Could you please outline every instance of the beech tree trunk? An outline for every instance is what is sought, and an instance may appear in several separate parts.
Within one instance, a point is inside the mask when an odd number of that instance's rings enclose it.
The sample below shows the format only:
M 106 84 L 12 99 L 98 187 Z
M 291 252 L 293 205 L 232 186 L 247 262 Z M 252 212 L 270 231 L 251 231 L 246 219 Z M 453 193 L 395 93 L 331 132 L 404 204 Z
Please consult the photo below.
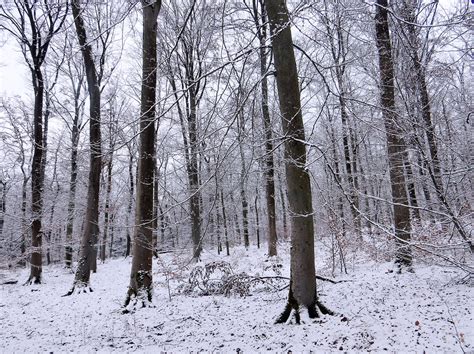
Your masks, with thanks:
M 89 126 L 90 152 L 90 166 L 88 180 L 87 201 L 86 212 L 84 220 L 79 259 L 74 282 L 73 287 L 69 293 L 70 294 L 74 291 L 75 287 L 82 288 L 89 287 L 90 273 L 96 262 L 96 253 L 99 230 L 98 220 L 99 218 L 99 206 L 100 180 L 102 165 L 101 140 L 101 129 L 100 125 L 101 115 L 101 101 L 100 84 L 96 69 L 91 46 L 87 38 L 79 0 L 74 0 L 72 3 L 72 10 L 76 30 L 84 62 L 89 96 L 89 113 L 90 117 Z
M 265 167 L 264 171 L 265 183 L 265 192 L 268 227 L 268 234 L 267 238 L 268 246 L 268 257 L 277 256 L 277 243 L 278 239 L 276 230 L 275 181 L 275 177 L 273 151 L 273 142 L 272 125 L 269 108 L 267 69 L 267 49 L 265 48 L 267 37 L 267 18 L 263 0 L 253 0 L 253 16 L 256 28 L 260 46 L 259 52 L 261 83 L 261 99 L 262 113 L 265 135 Z M 260 5 L 260 11 L 257 10 Z
M 43 234 L 42 225 L 43 198 L 44 176 L 44 162 L 43 155 L 44 151 L 43 118 L 43 108 L 44 82 L 42 73 L 40 67 L 35 67 L 32 73 L 35 93 L 33 123 L 34 133 L 34 150 L 32 164 L 32 175 L 31 179 L 32 193 L 32 206 L 31 204 L 32 216 L 31 228 L 32 236 L 32 252 L 30 261 L 31 267 L 29 278 L 27 282 L 37 284 L 41 283 L 42 267 L 42 238 Z
M 74 114 L 71 132 L 71 146 L 70 169 L 69 186 L 68 203 L 67 218 L 66 235 L 65 258 L 65 264 L 67 268 L 70 268 L 72 264 L 72 256 L 73 252 L 72 243 L 74 221 L 77 174 L 77 160 L 79 140 L 80 130 L 79 128 L 81 115 L 81 109 L 79 100 L 81 93 L 83 80 L 83 76 L 81 75 L 77 84 L 74 88 Z
M 107 240 L 109 232 L 110 225 L 112 213 L 111 210 L 111 205 L 110 201 L 112 188 L 112 181 L 113 159 L 113 143 L 111 143 L 107 165 L 107 172 L 106 197 L 104 211 L 104 227 L 103 236 L 101 241 L 100 256 L 101 261 L 104 262 L 107 255 L 106 250 Z M 112 135 L 109 139 L 113 139 Z
M 273 35 L 272 39 L 276 77 L 283 131 L 285 138 L 285 165 L 288 193 L 288 200 L 291 218 L 291 277 L 288 302 L 285 310 L 276 322 L 285 322 L 294 308 L 297 322 L 299 322 L 298 307 L 303 306 L 307 307 L 310 317 L 318 317 L 316 306 L 325 313 L 325 306 L 319 306 L 316 289 L 314 246 L 314 232 L 311 185 L 306 165 L 306 157 L 305 136 L 301 106 L 298 77 L 286 0 L 266 0 L 265 2 Z
M 153 197 L 155 165 L 155 110 L 157 75 L 157 47 L 156 43 L 157 31 L 157 18 L 161 5 L 161 1 L 150 2 L 142 1 L 143 9 L 142 77 L 141 98 L 140 135 L 136 203 L 136 220 L 134 232 L 132 266 L 129 286 L 125 306 L 129 304 L 133 297 L 142 302 L 144 307 L 147 302 L 152 300 L 152 285 L 153 231 Z
M 131 252 L 131 234 L 130 219 L 132 216 L 133 202 L 135 185 L 134 181 L 133 168 L 133 156 L 132 147 L 128 145 L 129 155 L 128 171 L 129 177 L 129 190 L 127 210 L 126 223 L 126 244 L 125 257 L 130 256 Z
M 393 205 L 393 212 L 395 235 L 396 249 L 396 262 L 400 267 L 403 266 L 411 267 L 412 261 L 411 251 L 409 243 L 410 241 L 411 225 L 408 196 L 406 190 L 406 181 L 404 173 L 404 157 L 406 153 L 406 146 L 403 137 L 403 132 L 397 119 L 397 114 L 395 104 L 394 79 L 394 72 L 392 56 L 392 48 L 388 20 L 387 0 L 377 0 L 375 20 L 376 40 L 379 58 L 379 63 L 382 113 L 386 132 L 387 142 L 389 170 Z
M 0 188 L 1 192 L 0 197 L 0 239 L 1 239 L 3 235 L 4 223 L 4 218 L 6 210 L 6 200 L 7 186 L 7 182 L 2 180 L 0 180 Z

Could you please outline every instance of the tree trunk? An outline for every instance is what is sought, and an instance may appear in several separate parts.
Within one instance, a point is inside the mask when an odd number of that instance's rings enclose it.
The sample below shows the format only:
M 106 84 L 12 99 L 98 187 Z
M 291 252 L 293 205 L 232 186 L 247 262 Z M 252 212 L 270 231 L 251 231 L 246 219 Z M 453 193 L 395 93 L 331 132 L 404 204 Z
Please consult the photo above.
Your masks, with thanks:
M 108 234 L 109 232 L 111 216 L 112 215 L 111 210 L 111 205 L 110 201 L 112 188 L 112 180 L 113 158 L 113 150 L 114 148 L 111 142 L 107 166 L 107 177 L 106 196 L 104 212 L 104 228 L 103 235 L 101 243 L 100 256 L 101 261 L 104 262 L 106 258 L 106 247 Z M 112 134 L 115 134 L 111 131 L 110 139 L 113 139 Z
M 411 225 L 408 199 L 406 189 L 406 183 L 403 166 L 406 147 L 403 137 L 403 133 L 397 120 L 397 114 L 395 106 L 394 77 L 394 72 L 392 56 L 392 50 L 388 20 L 387 0 L 377 0 L 376 7 L 375 23 L 376 35 L 376 41 L 379 57 L 379 62 L 382 112 L 387 138 L 388 159 L 393 206 L 394 225 L 397 250 L 396 251 L 396 262 L 399 266 L 401 271 L 401 266 L 411 267 L 412 261 L 411 251 L 409 243 L 410 241 Z
M 4 226 L 4 218 L 6 210 L 6 190 L 7 182 L 0 180 L 1 195 L 0 200 L 0 239 L 2 239 Z
M 260 223 L 259 219 L 258 202 L 258 189 L 256 189 L 255 197 L 254 202 L 255 215 L 255 219 L 256 225 L 255 224 L 256 229 L 257 247 L 258 248 L 260 248 Z
M 53 190 L 53 185 L 56 184 L 56 187 L 53 202 L 50 209 L 49 222 L 49 226 L 46 235 L 47 248 L 46 252 L 47 264 L 49 265 L 51 262 L 51 249 L 53 229 L 54 216 L 58 197 L 60 192 L 60 186 L 58 180 L 57 173 L 58 157 L 59 151 L 61 144 L 59 144 L 55 152 L 53 170 L 53 175 L 51 183 L 50 189 Z
M 288 192 L 288 199 L 291 218 L 291 277 L 288 303 L 285 311 L 276 322 L 286 322 L 293 308 L 298 314 L 298 306 L 307 306 L 310 317 L 317 317 L 317 307 L 322 310 L 324 306 L 319 306 L 316 290 L 314 247 L 314 231 L 312 201 L 310 178 L 306 164 L 306 158 L 305 135 L 301 107 L 298 77 L 288 13 L 285 0 L 266 0 L 265 2 L 273 35 L 272 40 L 278 92 L 282 122 L 283 132 L 286 137 L 285 144 L 285 164 Z
M 42 73 L 40 67 L 35 67 L 32 73 L 35 93 L 34 108 L 34 149 L 32 165 L 32 176 L 31 181 L 32 191 L 32 220 L 31 225 L 32 239 L 31 269 L 29 278 L 27 283 L 33 283 L 37 284 L 41 283 L 42 265 L 42 238 L 43 234 L 42 225 L 43 198 L 44 176 L 44 162 L 43 155 L 44 151 L 43 118 L 43 106 L 44 84 Z
M 74 221 L 77 173 L 77 160 L 79 140 L 80 130 L 79 132 L 80 110 L 79 100 L 83 79 L 82 75 L 77 86 L 74 98 L 74 115 L 71 133 L 71 144 L 70 171 L 69 186 L 68 203 L 67 218 L 66 235 L 65 258 L 65 264 L 67 268 L 70 268 L 72 264 L 72 257 L 73 251 L 72 244 Z
M 157 18 L 161 5 L 161 1 L 149 3 L 142 1 L 143 9 L 143 33 L 141 105 L 140 128 L 140 138 L 136 203 L 136 223 L 134 231 L 133 254 L 130 281 L 125 306 L 129 304 L 133 296 L 144 305 L 152 299 L 152 285 L 153 229 L 153 196 L 155 168 L 155 110 L 157 75 L 157 47 L 156 43 L 157 33 Z
M 190 200 L 191 230 L 193 245 L 193 259 L 198 260 L 202 250 L 201 227 L 201 197 L 199 175 L 197 127 L 197 109 L 196 94 L 193 87 L 189 87 L 190 113 L 188 117 L 189 139 L 189 149 L 190 147 L 188 174 L 190 193 Z
M 20 265 L 26 265 L 26 245 L 28 234 L 28 227 L 29 229 L 27 218 L 27 186 L 29 178 L 24 172 L 22 167 L 23 176 L 22 191 L 21 214 L 22 222 L 20 248 L 20 252 L 21 256 L 20 261 Z
M 286 192 L 284 186 L 284 182 L 285 182 L 281 174 L 277 172 L 279 183 L 279 191 L 281 203 L 282 217 L 283 236 L 286 241 L 288 237 L 288 228 L 287 217 L 286 196 Z
M 265 167 L 264 171 L 265 183 L 265 192 L 268 227 L 268 234 L 267 238 L 268 246 L 268 257 L 277 256 L 277 242 L 275 202 L 275 177 L 273 151 L 273 142 L 272 125 L 269 108 L 267 69 L 267 51 L 265 47 L 267 38 L 267 22 L 263 0 L 258 0 L 260 7 L 260 14 L 258 10 L 257 0 L 253 1 L 253 15 L 260 46 L 259 52 L 260 64 L 261 88 L 261 99 L 262 113 L 265 135 Z
M 96 262 L 96 253 L 99 230 L 98 219 L 99 221 L 99 210 L 100 178 L 102 165 L 100 116 L 101 100 L 100 85 L 93 57 L 92 49 L 87 39 L 82 13 L 78 0 L 72 1 L 72 10 L 76 30 L 84 62 L 89 96 L 89 112 L 90 116 L 89 127 L 90 151 L 90 166 L 88 180 L 87 203 L 83 227 L 78 265 L 73 286 L 69 294 L 73 293 L 75 288 L 87 288 L 89 285 L 90 273 Z
M 225 204 L 224 200 L 223 191 L 220 192 L 220 197 L 222 212 L 223 224 L 224 228 L 225 244 L 226 248 L 226 252 L 227 256 L 230 256 L 230 251 L 228 233 L 227 218 L 226 213 Z
M 154 171 L 153 188 L 153 243 L 152 241 L 153 247 L 153 252 L 156 257 L 158 256 L 158 229 L 159 211 L 161 208 L 159 204 L 159 195 L 158 191 L 159 183 L 159 173 L 157 161 L 156 150 L 155 153 Z M 164 236 L 162 240 L 162 245 L 163 247 Z M 164 229 L 160 223 L 162 231 Z M 165 233 L 163 232 L 162 236 Z
M 112 258 L 113 254 L 114 236 L 114 227 L 115 215 L 113 212 L 110 217 L 110 233 L 109 252 L 109 258 Z
M 243 147 L 243 142 L 245 129 L 244 124 L 244 119 L 241 111 L 238 115 L 238 132 L 239 150 L 241 159 L 240 182 L 239 180 L 241 202 L 242 210 L 242 225 L 243 229 L 244 245 L 247 250 L 250 245 L 249 237 L 248 214 L 248 209 L 249 209 L 245 187 L 246 175 L 246 170 L 245 155 Z
M 133 201 L 134 195 L 134 187 L 133 164 L 133 156 L 132 149 L 133 148 L 129 147 L 129 162 L 128 166 L 129 178 L 129 196 L 127 208 L 126 225 L 126 246 L 125 257 L 130 256 L 131 252 L 131 235 L 130 218 L 132 218 Z

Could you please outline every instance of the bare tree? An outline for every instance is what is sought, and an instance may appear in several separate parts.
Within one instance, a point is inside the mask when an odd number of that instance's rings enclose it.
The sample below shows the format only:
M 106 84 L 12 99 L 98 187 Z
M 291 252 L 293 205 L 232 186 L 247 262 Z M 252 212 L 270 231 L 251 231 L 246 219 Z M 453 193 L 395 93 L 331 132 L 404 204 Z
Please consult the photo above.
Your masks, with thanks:
M 269 72 L 267 43 L 268 31 L 267 17 L 265 8 L 265 4 L 263 0 L 252 0 L 252 16 L 255 24 L 260 47 L 259 50 L 260 68 L 261 82 L 261 101 L 262 115 L 265 133 L 265 167 L 264 171 L 265 181 L 265 196 L 268 226 L 268 255 L 271 257 L 277 255 L 277 242 L 275 202 L 275 176 L 273 152 L 273 140 L 272 125 L 269 107 L 268 82 L 268 77 Z
M 307 307 L 310 318 L 319 317 L 318 309 L 325 315 L 331 312 L 319 302 L 316 289 L 314 246 L 314 232 L 312 198 L 310 178 L 306 165 L 306 157 L 305 134 L 301 109 L 300 90 L 292 37 L 288 12 L 285 0 L 265 0 L 270 26 L 273 33 L 272 40 L 276 78 L 283 130 L 285 137 L 285 166 L 287 183 L 289 207 L 291 219 L 291 277 L 288 301 L 285 310 L 278 319 L 276 323 L 283 323 L 287 321 L 292 311 L 295 310 L 296 321 L 299 322 L 299 306 Z
M 90 163 L 87 199 L 87 205 L 83 231 L 81 242 L 80 254 L 73 287 L 68 294 L 72 294 L 76 288 L 84 288 L 84 292 L 89 285 L 91 268 L 94 264 L 96 255 L 94 249 L 98 239 L 99 229 L 98 222 L 99 212 L 100 177 L 102 168 L 101 135 L 100 121 L 101 117 L 101 105 L 100 76 L 95 63 L 91 45 L 88 41 L 85 27 L 79 0 L 72 0 L 72 10 L 76 31 L 84 62 L 89 96 L 89 113 L 90 117 L 89 126 L 90 152 Z
M 31 173 L 32 173 L 31 182 L 32 192 L 31 196 L 32 220 L 31 224 L 32 238 L 31 270 L 27 283 L 41 284 L 42 271 L 42 241 L 43 231 L 42 226 L 43 194 L 45 167 L 45 160 L 44 156 L 47 137 L 43 133 L 45 123 L 43 113 L 45 86 L 43 71 L 43 66 L 53 37 L 59 32 L 66 18 L 69 4 L 59 0 L 55 1 L 45 1 L 43 6 L 38 6 L 37 1 L 20 1 L 14 0 L 11 6 L 16 10 L 16 14 L 7 7 L 11 5 L 0 5 L 0 29 L 5 30 L 15 37 L 19 44 L 31 74 L 34 93 L 34 107 L 33 120 L 34 150 Z
M 125 303 L 126 307 L 134 297 L 145 306 L 146 302 L 152 300 L 152 268 L 153 246 L 153 200 L 155 152 L 155 115 L 157 72 L 157 19 L 161 6 L 161 0 L 150 1 L 142 0 L 143 14 L 142 71 L 141 107 L 140 114 L 140 137 L 136 202 L 136 220 L 133 244 L 133 255 L 130 282 Z
M 393 203 L 393 212 L 395 235 L 395 241 L 397 246 L 396 257 L 396 261 L 401 271 L 402 266 L 411 267 L 412 261 L 411 250 L 409 244 L 410 240 L 411 226 L 409 204 L 406 188 L 407 185 L 404 173 L 404 158 L 406 154 L 406 146 L 403 137 L 403 131 L 399 122 L 395 104 L 394 71 L 392 56 L 392 49 L 388 18 L 388 4 L 387 0 L 377 0 L 375 20 L 376 40 L 379 58 L 379 66 L 380 76 L 382 113 L 385 126 L 387 141 L 388 156 L 391 191 Z
M 63 74 L 70 80 L 70 87 L 73 104 L 73 113 L 69 112 L 68 108 L 63 106 L 59 98 L 54 102 L 66 112 L 66 117 L 62 117 L 70 133 L 70 161 L 69 184 L 66 231 L 65 250 L 65 264 L 68 269 L 72 266 L 73 249 L 72 245 L 73 239 L 74 218 L 76 207 L 75 198 L 76 200 L 78 168 L 78 152 L 80 135 L 82 130 L 85 126 L 83 119 L 85 100 L 83 96 L 85 75 L 82 60 L 80 64 L 73 54 L 73 44 L 70 38 L 66 38 L 67 43 L 66 50 L 69 59 L 63 69 Z

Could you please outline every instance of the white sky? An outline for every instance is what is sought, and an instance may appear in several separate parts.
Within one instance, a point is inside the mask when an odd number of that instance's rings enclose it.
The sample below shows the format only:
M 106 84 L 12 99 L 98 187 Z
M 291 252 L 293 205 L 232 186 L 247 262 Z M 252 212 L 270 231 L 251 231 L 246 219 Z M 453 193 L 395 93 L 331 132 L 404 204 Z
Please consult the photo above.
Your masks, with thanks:
M 7 97 L 11 97 L 17 95 L 24 96 L 28 94 L 31 86 L 28 70 L 22 54 L 16 41 L 8 37 L 6 43 L 0 47 L 0 97 L 6 98 Z

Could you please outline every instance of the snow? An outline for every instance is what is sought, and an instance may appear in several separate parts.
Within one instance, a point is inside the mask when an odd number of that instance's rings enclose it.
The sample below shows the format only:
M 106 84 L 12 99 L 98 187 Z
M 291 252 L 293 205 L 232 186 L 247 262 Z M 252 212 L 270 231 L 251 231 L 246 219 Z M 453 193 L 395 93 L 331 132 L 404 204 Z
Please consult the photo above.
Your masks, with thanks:
M 274 325 L 274 321 L 284 308 L 287 291 L 259 285 L 250 289 L 250 296 L 199 295 L 196 291 L 188 296 L 178 292 L 178 287 L 185 283 L 195 264 L 183 260 L 190 254 L 186 251 L 182 254 L 170 253 L 161 255 L 154 263 L 154 276 L 155 282 L 153 307 L 138 309 L 130 314 L 121 314 L 128 282 L 131 259 L 118 259 L 99 264 L 98 273 L 92 275 L 92 287 L 95 292 L 62 297 L 72 284 L 73 274 L 59 265 L 44 267 L 44 284 L 36 286 L 22 286 L 28 275 L 26 270 L 4 273 L 4 277 L 19 279 L 17 285 L 0 285 L 0 350 L 8 352 L 87 352 L 94 351 L 105 352 L 120 351 L 155 352 L 159 351 L 182 352 L 198 351 L 215 352 L 320 352 L 342 351 L 353 352 L 379 351 L 402 352 L 469 352 L 474 350 L 474 326 L 472 310 L 473 287 L 454 281 L 462 275 L 457 269 L 430 265 L 416 264 L 414 273 L 395 273 L 391 263 L 378 264 L 369 262 L 353 264 L 349 275 L 341 275 L 337 278 L 350 281 L 335 284 L 318 280 L 318 290 L 321 302 L 339 314 L 312 320 L 302 313 L 303 324 Z M 288 276 L 289 258 L 287 249 L 282 245 L 280 258 L 268 260 L 263 249 L 233 249 L 230 258 L 207 250 L 200 265 L 213 261 L 228 261 L 236 274 L 243 271 L 252 276 Z M 324 267 L 318 263 L 318 273 L 327 277 Z M 287 285 L 284 280 L 274 284 L 279 289 Z

